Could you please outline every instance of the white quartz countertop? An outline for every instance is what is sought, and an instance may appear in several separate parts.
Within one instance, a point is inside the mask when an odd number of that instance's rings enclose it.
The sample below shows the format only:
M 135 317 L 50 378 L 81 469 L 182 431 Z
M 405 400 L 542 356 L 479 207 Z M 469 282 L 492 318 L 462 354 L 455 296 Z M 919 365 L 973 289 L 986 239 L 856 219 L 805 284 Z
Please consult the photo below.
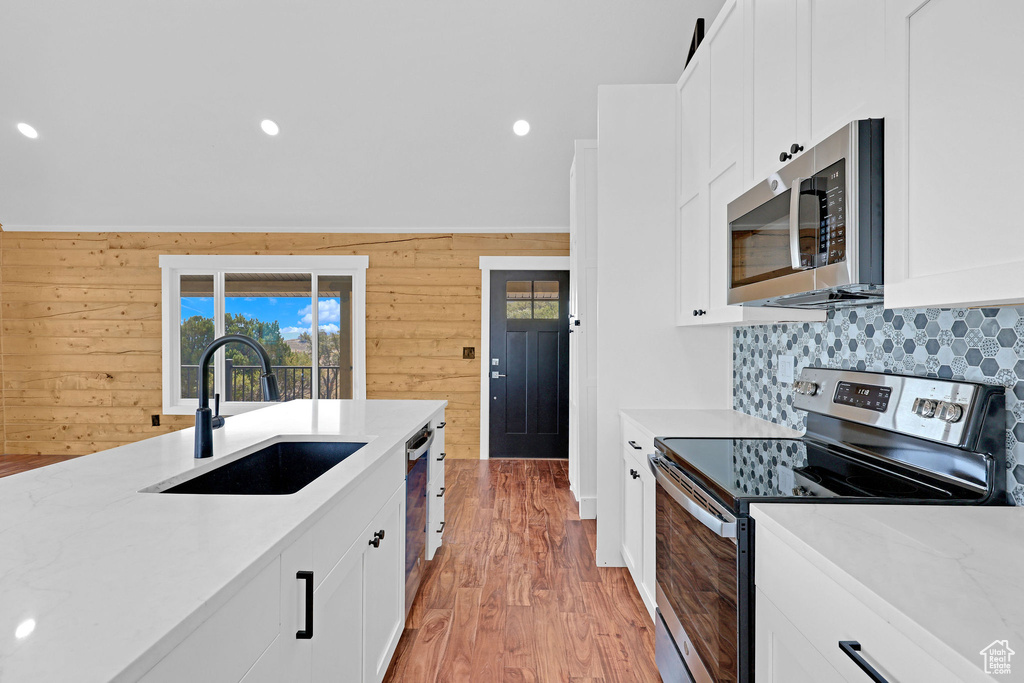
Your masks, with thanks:
M 895 506 L 819 504 L 758 504 L 750 507 L 759 529 L 767 528 L 952 671 L 978 671 L 970 680 L 987 680 L 980 652 L 995 640 L 1009 640 L 1009 646 L 1021 653 L 1024 646 L 1024 593 L 1018 588 L 1024 563 L 1024 510 L 1014 507 Z M 1024 660 L 1018 674 L 993 677 L 1002 680 L 1024 680 Z
M 448 404 L 443 401 L 320 400 L 316 406 L 309 400 L 289 402 L 228 418 L 224 427 L 214 432 L 214 458 L 194 460 L 192 428 L 0 479 L 0 680 L 4 683 L 55 681 L 95 682 L 136 680 L 225 602 L 268 562 L 328 510 L 349 484 Z M 217 461 L 279 441 L 364 441 L 368 444 L 295 494 L 276 496 L 165 495 L 138 491 L 167 479 L 217 465 Z M 16 631 L 30 620 L 36 623 L 31 633 L 18 638 Z
M 802 433 L 787 427 L 729 409 L 622 409 L 622 414 L 654 437 L 737 438 L 800 438 Z

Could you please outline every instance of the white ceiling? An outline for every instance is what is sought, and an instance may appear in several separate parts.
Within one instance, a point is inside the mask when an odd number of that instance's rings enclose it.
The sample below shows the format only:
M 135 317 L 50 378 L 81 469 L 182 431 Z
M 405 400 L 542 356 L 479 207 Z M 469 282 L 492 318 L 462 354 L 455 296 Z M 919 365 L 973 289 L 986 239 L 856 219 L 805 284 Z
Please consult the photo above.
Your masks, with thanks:
M 598 84 L 675 82 L 680 75 L 696 17 L 714 18 L 723 0 L 277 0 L 75 1 L 0 0 L 0 222 L 7 228 L 159 229 L 198 228 L 565 228 L 568 224 L 568 174 L 573 140 L 597 136 L 596 94 Z M 520 139 L 510 129 L 518 118 L 530 120 L 531 134 Z M 271 138 L 259 130 L 264 117 L 278 122 L 282 133 Z M 37 140 L 25 139 L 15 127 L 24 120 L 40 132 Z

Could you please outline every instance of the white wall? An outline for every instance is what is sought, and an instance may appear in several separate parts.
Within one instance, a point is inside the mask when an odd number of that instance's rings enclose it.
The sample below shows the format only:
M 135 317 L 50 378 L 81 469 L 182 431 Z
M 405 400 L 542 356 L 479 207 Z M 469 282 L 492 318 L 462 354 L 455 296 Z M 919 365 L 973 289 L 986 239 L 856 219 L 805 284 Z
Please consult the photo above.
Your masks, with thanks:
M 599 163 L 598 192 L 598 319 L 597 462 L 598 520 L 597 561 L 599 565 L 621 565 L 621 447 L 618 411 L 623 408 L 731 408 L 731 328 L 679 328 L 675 327 L 676 94 L 675 85 L 600 86 L 598 114 Z

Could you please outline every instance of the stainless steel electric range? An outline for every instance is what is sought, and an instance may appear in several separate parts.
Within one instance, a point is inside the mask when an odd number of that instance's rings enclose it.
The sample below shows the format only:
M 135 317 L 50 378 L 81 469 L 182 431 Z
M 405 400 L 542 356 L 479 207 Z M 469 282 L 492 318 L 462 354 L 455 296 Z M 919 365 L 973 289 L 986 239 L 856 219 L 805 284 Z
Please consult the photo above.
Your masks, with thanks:
M 750 439 L 658 438 L 650 462 L 657 479 L 656 544 L 657 611 L 656 654 L 659 670 L 665 683 L 750 683 L 753 679 L 754 554 L 756 550 L 754 521 L 747 515 L 750 503 L 783 502 L 791 503 L 991 505 L 1007 504 L 1005 481 L 1005 389 L 960 381 L 807 367 L 793 386 L 795 407 L 807 411 L 807 433 L 800 439 Z

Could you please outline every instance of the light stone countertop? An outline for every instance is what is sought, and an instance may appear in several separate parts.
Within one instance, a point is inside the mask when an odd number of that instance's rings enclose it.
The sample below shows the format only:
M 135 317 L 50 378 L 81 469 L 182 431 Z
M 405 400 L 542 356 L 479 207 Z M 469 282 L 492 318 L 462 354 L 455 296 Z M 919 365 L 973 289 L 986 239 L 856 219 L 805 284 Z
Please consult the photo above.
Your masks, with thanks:
M 802 432 L 730 409 L 622 409 L 621 413 L 653 437 L 730 438 L 782 438 L 793 439 L 802 437 Z
M 200 461 L 193 458 L 194 429 L 188 429 L 0 479 L 0 681 L 11 683 L 54 681 L 98 682 L 135 680 L 155 664 L 344 495 L 346 487 L 448 404 L 444 401 L 320 400 L 315 411 L 310 400 L 280 404 L 228 418 L 224 427 L 214 432 L 214 458 Z M 368 444 L 294 495 L 273 496 L 163 495 L 138 491 L 167 479 L 215 466 L 224 458 L 284 440 L 327 441 L 364 441 Z M 36 628 L 26 637 L 16 638 L 17 627 L 32 618 Z
M 952 671 L 976 669 L 979 678 L 986 681 L 980 651 L 995 640 L 1008 640 L 1010 647 L 1024 653 L 1024 593 L 1018 588 L 1024 564 L 1024 509 L 1011 507 L 800 504 L 754 504 L 750 510 L 759 528 L 771 531 L 873 611 L 881 616 Z M 993 677 L 1002 680 L 1024 680 L 1014 660 L 1014 675 Z

